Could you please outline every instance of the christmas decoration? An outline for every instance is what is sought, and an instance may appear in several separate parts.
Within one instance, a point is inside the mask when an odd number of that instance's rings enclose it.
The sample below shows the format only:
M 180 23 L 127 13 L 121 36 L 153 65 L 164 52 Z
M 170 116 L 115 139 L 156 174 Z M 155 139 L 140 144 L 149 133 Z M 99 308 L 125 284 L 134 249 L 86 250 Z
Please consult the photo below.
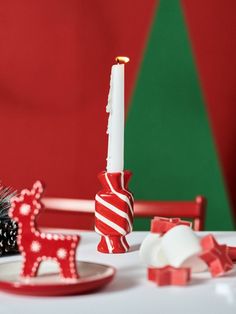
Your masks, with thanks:
M 142 242 L 139 251 L 139 256 L 142 262 L 149 267 L 158 267 L 160 268 L 168 265 L 168 261 L 162 250 L 161 242 L 162 238 L 160 234 L 150 232 L 145 238 Z
M 206 262 L 213 277 L 221 276 L 233 268 L 233 263 L 229 255 L 228 254 L 228 249 L 226 245 L 220 245 L 216 240 L 213 235 L 210 234 L 206 236 L 201 240 L 201 244 L 203 251 L 200 255 L 200 258 L 204 260 Z
M 112 66 L 110 80 L 110 87 L 106 109 L 109 114 L 107 131 L 108 137 L 107 172 L 103 172 L 98 175 L 103 187 L 102 191 L 98 192 L 95 198 L 95 231 L 102 236 L 97 248 L 99 252 L 106 253 L 124 253 L 129 250 L 129 246 L 126 240 L 125 236 L 132 231 L 133 219 L 133 196 L 127 189 L 128 180 L 132 174 L 128 171 L 124 171 L 124 127 L 125 113 L 124 98 L 125 82 L 124 77 L 125 67 L 125 63 L 130 62 L 128 57 L 117 56 L 116 61 L 118 63 Z
M 227 247 L 227 252 L 229 256 L 233 262 L 236 262 L 236 247 L 228 246 Z
M 0 185 L 0 256 L 11 254 L 14 254 L 18 252 L 16 237 L 17 235 L 17 224 L 9 218 L 8 213 L 10 206 L 10 202 L 11 198 L 17 193 L 11 188 Z
M 140 248 L 140 258 L 147 266 L 147 279 L 156 282 L 159 286 L 168 285 L 186 285 L 190 278 L 191 272 L 202 272 L 208 268 L 213 277 L 221 276 L 233 268 L 233 262 L 236 258 L 236 247 L 218 244 L 214 236 L 210 234 L 199 240 L 187 223 L 183 222 L 178 218 L 171 219 L 159 217 L 155 217 L 152 221 L 151 228 L 151 232 L 143 241 Z
M 185 225 L 190 227 L 192 226 L 191 222 L 181 220 L 180 218 L 170 218 L 158 217 L 154 217 L 151 222 L 151 232 L 162 234 L 162 235 L 168 231 L 172 228 L 178 225 Z
M 23 261 L 21 273 L 21 277 L 36 277 L 41 262 L 47 259 L 52 259 L 56 261 L 60 268 L 60 277 L 74 279 L 78 278 L 78 273 L 77 273 L 75 256 L 77 247 L 79 240 L 79 236 L 74 236 L 45 233 L 38 231 L 35 223 L 35 219 L 43 207 L 42 203 L 39 201 L 43 192 L 43 187 L 41 181 L 36 181 L 31 190 L 23 189 L 18 197 L 14 197 L 11 201 L 11 207 L 8 215 L 18 223 L 18 237 L 17 241 L 19 249 L 23 257 Z
M 152 281 L 156 283 L 160 286 L 169 285 L 186 285 L 190 279 L 190 275 L 191 271 L 190 268 L 176 268 L 169 266 L 165 266 L 167 267 L 159 268 L 148 268 L 148 280 Z
M 133 195 L 127 190 L 128 182 L 131 176 L 131 172 L 127 171 L 119 172 L 113 173 L 103 172 L 99 174 L 99 178 L 102 184 L 103 188 L 100 192 L 98 192 L 95 198 L 96 201 L 95 206 L 95 231 L 102 236 L 98 246 L 98 251 L 104 253 L 124 253 L 129 250 L 129 246 L 126 240 L 125 236 L 132 231 L 133 219 Z
M 200 240 L 190 227 L 183 225 L 177 225 L 164 234 L 162 238 L 162 249 L 170 265 L 174 267 L 190 267 L 192 272 L 201 272 L 207 269 L 206 264 L 197 256 L 201 253 L 202 249 L 200 244 Z
M 146 236 L 141 245 L 139 252 L 141 260 L 149 267 L 161 268 L 165 266 L 180 267 L 180 268 L 185 267 L 190 268 L 192 272 L 200 272 L 205 270 L 208 266 L 197 256 L 201 251 L 201 246 L 199 242 L 199 238 L 195 235 L 192 229 L 190 228 L 191 224 L 187 221 L 183 221 L 179 218 L 170 218 L 156 217 L 152 220 L 151 227 L 151 233 Z

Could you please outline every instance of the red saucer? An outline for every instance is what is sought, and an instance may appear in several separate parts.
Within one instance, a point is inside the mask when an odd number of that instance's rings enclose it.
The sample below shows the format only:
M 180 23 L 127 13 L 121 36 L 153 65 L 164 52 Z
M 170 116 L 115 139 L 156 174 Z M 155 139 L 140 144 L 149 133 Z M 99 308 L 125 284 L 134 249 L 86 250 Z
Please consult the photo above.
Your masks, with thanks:
M 12 262 L 8 262 L 0 264 L 0 290 L 18 294 L 21 294 L 37 296 L 49 296 L 72 295 L 85 293 L 102 288 L 112 280 L 115 274 L 115 268 L 110 266 L 87 262 L 77 262 L 80 278 L 72 281 L 68 281 L 59 277 L 58 272 L 57 265 L 51 262 L 44 262 L 38 276 L 34 278 L 26 279 L 19 278 L 19 276 L 21 265 L 21 261 L 16 261 Z

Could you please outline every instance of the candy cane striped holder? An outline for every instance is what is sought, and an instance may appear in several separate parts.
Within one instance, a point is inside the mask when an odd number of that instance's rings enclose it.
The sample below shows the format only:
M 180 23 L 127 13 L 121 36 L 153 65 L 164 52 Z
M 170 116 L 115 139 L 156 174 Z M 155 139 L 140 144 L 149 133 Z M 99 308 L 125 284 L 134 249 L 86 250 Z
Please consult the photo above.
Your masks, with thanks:
M 128 182 L 132 175 L 130 171 L 110 173 L 104 171 L 99 174 L 98 177 L 102 185 L 103 189 L 96 194 L 95 201 L 95 231 L 102 236 L 97 248 L 98 251 L 104 253 L 125 253 L 130 249 L 125 236 L 132 231 L 134 211 L 133 210 L 133 202 L 134 202 L 132 194 L 128 189 Z

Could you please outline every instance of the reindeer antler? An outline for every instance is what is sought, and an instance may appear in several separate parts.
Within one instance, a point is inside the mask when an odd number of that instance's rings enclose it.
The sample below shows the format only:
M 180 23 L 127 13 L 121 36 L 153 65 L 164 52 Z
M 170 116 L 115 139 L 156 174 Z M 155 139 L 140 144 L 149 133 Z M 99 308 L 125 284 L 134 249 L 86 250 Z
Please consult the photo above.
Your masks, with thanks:
M 40 199 L 42 194 L 44 191 L 44 187 L 41 181 L 37 180 L 34 184 L 31 191 L 31 194 L 35 196 L 36 199 Z

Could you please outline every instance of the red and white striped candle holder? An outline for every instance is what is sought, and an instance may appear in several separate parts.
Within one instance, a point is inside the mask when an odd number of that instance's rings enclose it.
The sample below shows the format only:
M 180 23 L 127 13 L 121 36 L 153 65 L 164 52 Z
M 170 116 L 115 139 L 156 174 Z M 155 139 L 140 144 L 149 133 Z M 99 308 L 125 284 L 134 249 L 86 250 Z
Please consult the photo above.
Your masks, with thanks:
M 131 172 L 129 171 L 110 173 L 104 171 L 99 174 L 98 178 L 104 188 L 96 194 L 95 201 L 95 231 L 101 235 L 101 239 L 96 250 L 103 253 L 124 253 L 129 250 L 129 246 L 125 237 L 128 233 L 132 232 L 133 220 L 134 213 L 133 208 L 133 202 L 134 202 L 132 194 L 128 190 L 128 182 L 131 176 Z

